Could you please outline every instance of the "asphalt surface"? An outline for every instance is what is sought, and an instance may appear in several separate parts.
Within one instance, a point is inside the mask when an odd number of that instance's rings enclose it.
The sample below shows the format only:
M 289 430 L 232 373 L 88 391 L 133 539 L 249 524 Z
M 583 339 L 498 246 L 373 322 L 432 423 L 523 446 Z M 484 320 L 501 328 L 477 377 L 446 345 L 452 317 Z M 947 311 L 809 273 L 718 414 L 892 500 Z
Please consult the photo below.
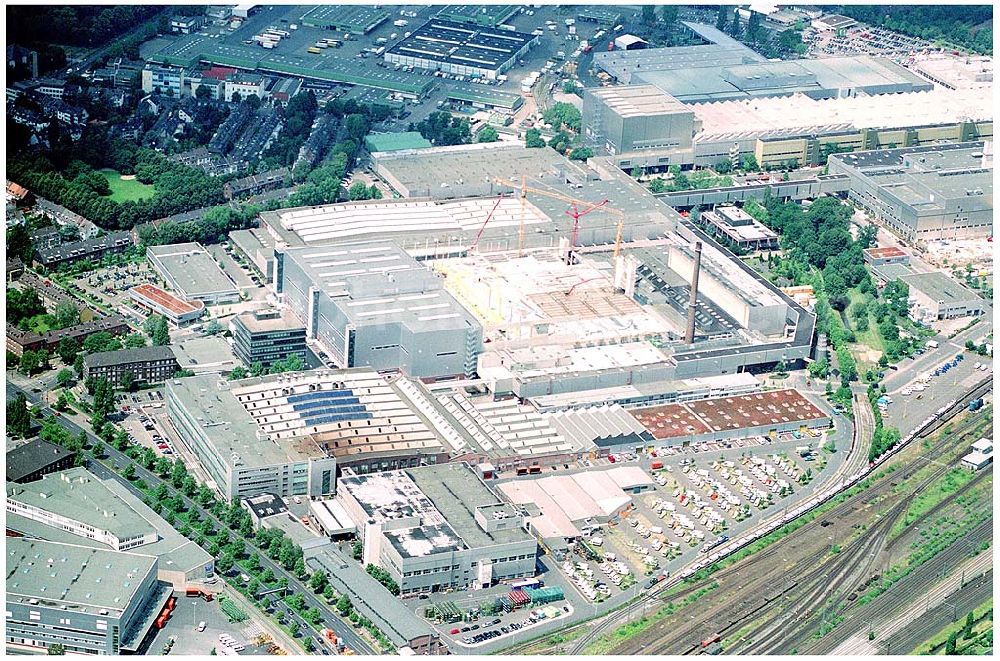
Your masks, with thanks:
M 289 588 L 303 594 L 306 608 L 318 608 L 323 615 L 323 626 L 327 626 L 353 650 L 359 654 L 375 654 L 374 649 L 354 631 L 352 627 L 341 619 L 300 580 L 273 561 L 250 540 L 242 537 L 235 531 L 230 530 L 231 537 L 243 541 L 248 548 L 258 552 L 262 569 L 271 569 L 275 576 L 288 578 Z M 55 419 L 62 426 L 75 435 L 84 430 L 93 443 L 103 448 L 109 459 L 120 467 L 134 461 L 64 415 Z M 103 479 L 116 479 L 140 499 L 145 495 L 131 483 L 99 462 L 93 462 L 87 467 Z M 181 494 L 185 507 L 197 510 L 202 518 L 210 520 L 218 529 L 229 529 L 224 522 L 194 501 Z M 8 399 L 21 391 L 30 402 L 42 405 L 43 413 L 52 414 L 51 410 L 43 403 L 39 394 L 32 393 L 8 382 L 7 387 Z M 154 488 L 163 482 L 174 492 L 172 485 L 136 463 L 135 476 Z M 310 628 L 300 620 L 300 629 L 304 632 L 311 632 Z

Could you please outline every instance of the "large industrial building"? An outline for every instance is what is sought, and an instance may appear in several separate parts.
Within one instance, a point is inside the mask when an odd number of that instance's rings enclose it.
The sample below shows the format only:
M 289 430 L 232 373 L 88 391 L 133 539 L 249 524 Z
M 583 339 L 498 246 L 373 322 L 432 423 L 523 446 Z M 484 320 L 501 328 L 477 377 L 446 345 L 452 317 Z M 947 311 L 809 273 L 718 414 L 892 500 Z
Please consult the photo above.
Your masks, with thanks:
M 603 147 L 605 151 L 614 156 L 621 167 L 628 169 L 635 167 L 664 167 L 675 163 L 670 158 L 682 152 L 691 150 L 693 136 L 701 128 L 691 108 L 651 85 L 630 85 L 604 88 L 590 88 L 584 90 L 582 127 L 585 135 Z
M 8 652 L 27 654 L 45 654 L 47 649 L 59 644 L 68 654 L 113 655 L 137 652 L 170 594 L 157 581 L 157 558 L 71 544 L 23 538 L 8 537 L 5 543 L 6 569 L 6 603 L 5 640 Z
M 402 595 L 436 592 L 454 588 L 488 587 L 498 581 L 535 576 L 537 541 L 525 530 L 523 518 L 517 509 L 501 501 L 472 468 L 459 462 L 376 474 L 341 477 L 338 481 L 337 499 L 355 522 L 364 542 L 362 562 L 384 568 L 400 587 Z
M 316 497 L 335 492 L 337 468 L 351 467 L 357 474 L 447 461 L 452 447 L 445 443 L 437 421 L 430 420 L 419 387 L 405 377 L 389 378 L 367 369 L 317 370 L 229 382 L 211 374 L 167 382 L 167 402 L 173 425 L 183 441 L 199 458 L 218 490 L 228 497 L 250 497 L 266 492 L 284 496 L 306 495 Z
M 158 578 L 180 590 L 190 585 L 213 590 L 208 582 L 214 578 L 214 559 L 209 553 L 181 535 L 170 524 L 114 479 L 102 480 L 85 468 L 79 467 L 45 475 L 42 479 L 19 485 L 7 485 L 7 528 L 23 536 L 159 558 Z
M 434 18 L 416 29 L 385 52 L 384 57 L 385 61 L 393 64 L 431 70 L 473 78 L 494 80 L 512 67 L 538 40 L 531 34 L 489 27 L 479 27 L 468 24 Z
M 891 61 L 864 56 L 769 62 L 741 44 L 707 25 L 684 23 L 691 30 L 710 43 L 702 45 L 595 53 L 594 65 L 622 85 L 584 91 L 584 126 L 598 147 L 610 154 L 618 168 L 664 169 L 670 165 L 709 167 L 753 154 L 761 167 L 823 165 L 829 153 L 929 145 L 944 141 L 969 141 L 992 137 L 992 105 L 982 86 L 988 74 L 957 61 L 919 60 L 915 66 L 921 76 Z M 644 113 L 659 115 L 637 125 L 653 127 L 653 137 L 661 138 L 665 146 L 629 153 L 613 139 L 619 131 L 595 128 L 611 119 L 623 121 L 601 97 L 606 97 L 629 109 L 624 97 L 640 95 Z M 686 119 L 676 104 L 693 114 L 693 140 L 684 142 L 684 125 L 674 131 L 665 130 Z M 941 73 L 937 78 L 925 72 L 929 69 Z M 938 82 L 941 75 L 952 82 Z
M 916 273 L 900 276 L 900 280 L 907 284 L 909 291 L 909 299 L 911 303 L 911 316 L 917 320 L 927 322 L 981 315 L 985 310 L 984 300 L 970 289 L 960 284 L 940 271 L 924 273 Z
M 834 155 L 830 157 L 830 173 L 849 175 L 850 179 L 849 198 L 889 230 L 907 240 L 923 242 L 932 240 L 983 237 L 993 233 L 993 169 L 987 153 L 992 146 L 982 142 L 973 142 Z
M 482 341 L 482 328 L 444 289 L 440 278 L 393 243 L 384 240 L 342 245 L 335 248 L 293 248 L 277 253 L 277 290 L 292 313 L 305 323 L 307 337 L 317 340 L 342 367 L 366 366 L 379 370 L 400 370 L 414 377 L 437 377 L 473 374 Z M 321 209 L 305 211 L 306 219 L 321 224 L 328 222 Z M 371 222 L 384 224 L 385 218 L 371 215 Z

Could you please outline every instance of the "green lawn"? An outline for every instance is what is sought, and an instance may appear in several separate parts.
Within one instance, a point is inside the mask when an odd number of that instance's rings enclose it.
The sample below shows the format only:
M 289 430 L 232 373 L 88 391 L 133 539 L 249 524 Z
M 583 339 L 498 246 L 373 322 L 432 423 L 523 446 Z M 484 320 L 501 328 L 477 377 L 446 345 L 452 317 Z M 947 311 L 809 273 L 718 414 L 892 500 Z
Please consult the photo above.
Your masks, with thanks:
M 103 169 L 98 171 L 107 179 L 112 192 L 110 197 L 114 202 L 135 201 L 149 198 L 154 195 L 156 189 L 151 185 L 143 184 L 134 179 L 124 180 L 118 172 L 112 169 Z

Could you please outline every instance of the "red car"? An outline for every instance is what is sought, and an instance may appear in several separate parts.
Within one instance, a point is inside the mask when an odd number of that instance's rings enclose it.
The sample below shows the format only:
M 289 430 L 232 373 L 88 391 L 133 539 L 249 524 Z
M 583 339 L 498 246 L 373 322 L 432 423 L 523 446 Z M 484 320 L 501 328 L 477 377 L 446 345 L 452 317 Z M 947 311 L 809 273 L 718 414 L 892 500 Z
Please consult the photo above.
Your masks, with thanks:
M 611 464 L 616 462 L 616 459 L 614 455 L 609 455 L 608 458 Z
M 454 628 L 449 632 L 452 636 L 453 635 L 460 633 L 460 629 L 458 628 Z

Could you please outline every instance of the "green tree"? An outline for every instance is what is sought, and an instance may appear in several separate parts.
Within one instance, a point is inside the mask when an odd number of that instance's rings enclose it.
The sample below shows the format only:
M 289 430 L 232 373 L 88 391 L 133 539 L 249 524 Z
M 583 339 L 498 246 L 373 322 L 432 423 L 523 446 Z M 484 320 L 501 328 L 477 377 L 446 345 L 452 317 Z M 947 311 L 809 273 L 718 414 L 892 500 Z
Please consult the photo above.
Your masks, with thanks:
M 679 13 L 679 9 L 678 5 L 666 4 L 661 7 L 661 20 L 663 24 L 667 29 L 672 29 L 677 20 Z
M 135 389 L 136 383 L 135 373 L 127 371 L 122 374 L 121 383 L 121 391 L 131 392 Z
M 315 592 L 319 593 L 323 591 L 328 584 L 328 579 L 326 573 L 321 570 L 316 570 L 312 575 L 310 579 L 310 586 L 313 590 Z
M 477 142 L 482 143 L 489 143 L 499 141 L 499 135 L 497 131 L 493 126 L 487 125 L 480 130 L 477 136 Z
M 135 467 L 134 463 L 130 462 L 125 465 L 125 466 L 121 474 L 124 478 L 131 481 L 135 478 Z
M 975 618 L 974 614 L 971 610 L 967 615 L 963 629 L 962 634 L 962 638 L 967 639 L 971 637 L 973 628 L 975 623 Z
M 949 656 L 956 654 L 957 641 L 959 636 L 960 631 L 954 631 L 947 639 L 945 649 L 945 654 Z
M 247 370 L 242 366 L 236 366 L 230 373 L 228 377 L 229 380 L 236 380 L 243 379 L 247 378 L 248 374 Z
M 73 365 L 80 350 L 80 346 L 73 338 L 67 337 L 63 337 L 57 346 L 56 352 L 62 362 L 67 365 L 71 366 Z
M 573 104 L 562 102 L 557 102 L 550 107 L 543 115 L 543 119 L 547 124 L 551 124 L 554 130 L 559 130 L 564 126 L 569 129 L 577 132 L 580 130 L 582 117 L 580 111 Z
M 303 641 L 303 647 L 306 652 L 312 652 L 314 649 L 314 643 L 312 637 L 306 637 Z
M 715 28 L 723 32 L 727 32 L 728 28 L 728 20 L 731 12 L 731 8 L 724 6 L 719 6 L 717 13 L 717 18 Z
M 47 651 L 47 655 L 65 655 L 65 648 L 62 644 L 54 643 L 48 647 Z
M 165 318 L 159 315 L 154 315 L 145 323 L 144 328 L 151 339 L 153 346 L 166 346 L 170 344 L 170 340 L 168 324 Z
M 641 15 L 643 23 L 650 25 L 654 25 L 656 21 L 655 11 L 655 7 L 651 5 L 642 5 L 641 11 Z
M 590 158 L 594 155 L 592 149 L 588 147 L 578 147 L 573 149 L 570 155 L 571 160 L 585 161 Z
M 123 346 L 126 348 L 141 348 L 146 346 L 146 341 L 144 337 L 137 333 L 131 333 L 123 339 Z
M 8 433 L 16 437 L 26 438 L 30 432 L 31 422 L 30 414 L 28 410 L 26 397 L 22 393 L 18 393 L 13 399 L 7 400 L 6 413 L 6 421 Z
M 77 325 L 80 321 L 80 311 L 77 305 L 69 301 L 63 301 L 56 305 L 54 313 L 55 323 L 55 328 L 62 329 Z
M 741 161 L 741 169 L 747 172 L 756 172 L 760 170 L 760 167 L 754 154 L 747 154 L 742 156 Z
M 26 264 L 30 264 L 34 256 L 35 252 L 31 241 L 29 228 L 23 224 L 19 224 L 7 229 L 6 235 L 6 249 L 8 258 L 16 257 Z
M 335 596 L 335 592 L 333 586 L 328 581 L 323 591 L 323 596 L 328 602 L 332 600 Z
M 340 597 L 337 602 L 336 607 L 340 614 L 344 616 L 348 616 L 351 612 L 353 608 L 351 601 L 347 595 L 343 593 Z
M 545 140 L 541 137 L 541 133 L 538 129 L 532 128 L 525 131 L 525 144 L 527 148 L 541 148 L 546 146 Z
M 75 379 L 75 372 L 70 368 L 62 368 L 57 375 L 57 383 L 59 387 L 65 388 Z
M 656 194 L 665 192 L 667 188 L 667 185 L 664 179 L 660 177 L 653 177 L 649 182 L 649 189 L 652 193 Z

